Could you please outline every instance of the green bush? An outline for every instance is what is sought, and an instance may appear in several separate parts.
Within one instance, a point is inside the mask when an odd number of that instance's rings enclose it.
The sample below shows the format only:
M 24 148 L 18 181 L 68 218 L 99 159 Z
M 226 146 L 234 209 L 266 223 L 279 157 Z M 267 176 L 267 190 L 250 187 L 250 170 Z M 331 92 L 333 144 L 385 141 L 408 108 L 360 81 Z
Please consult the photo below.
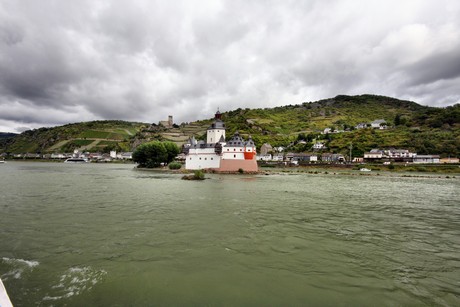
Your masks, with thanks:
M 197 180 L 204 180 L 205 178 L 204 172 L 201 170 L 195 170 L 194 173 L 194 179 Z
M 170 169 L 174 170 L 179 169 L 182 167 L 182 164 L 178 162 L 172 162 L 168 165 L 169 169 Z

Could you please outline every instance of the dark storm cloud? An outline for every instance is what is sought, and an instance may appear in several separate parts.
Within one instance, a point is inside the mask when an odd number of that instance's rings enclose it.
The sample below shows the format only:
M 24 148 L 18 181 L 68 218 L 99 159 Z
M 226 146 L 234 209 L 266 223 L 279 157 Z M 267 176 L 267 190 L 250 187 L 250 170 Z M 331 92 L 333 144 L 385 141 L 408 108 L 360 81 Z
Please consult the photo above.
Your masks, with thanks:
M 442 80 L 446 80 L 458 78 L 460 77 L 460 48 L 456 48 L 455 50 L 445 53 L 436 54 L 422 60 L 423 61 L 418 62 L 408 69 L 411 76 L 413 76 L 412 81 L 410 84 L 412 86 L 428 84 Z
M 269 107 L 315 100 L 342 94 L 373 93 L 414 100 L 420 103 L 441 106 L 459 102 L 460 4 L 455 0 L 429 1 L 304 1 L 146 1 L 31 1 L 0 0 L 0 130 L 13 131 L 17 127 L 40 127 L 96 119 L 119 119 L 156 122 L 172 114 L 178 123 L 212 116 L 217 107 L 224 111 L 240 107 Z

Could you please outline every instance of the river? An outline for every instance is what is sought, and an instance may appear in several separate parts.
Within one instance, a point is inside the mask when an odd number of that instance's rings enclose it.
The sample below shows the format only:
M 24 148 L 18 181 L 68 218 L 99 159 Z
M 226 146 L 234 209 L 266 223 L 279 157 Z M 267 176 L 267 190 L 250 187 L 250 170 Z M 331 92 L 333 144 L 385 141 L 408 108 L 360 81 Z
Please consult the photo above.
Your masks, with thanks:
M 206 181 L 183 181 L 180 174 L 134 170 L 133 165 L 113 164 L 79 164 L 19 162 L 9 162 L 0 166 L 0 275 L 15 306 L 182 306 L 186 305 L 241 306 L 369 306 L 421 305 L 460 306 L 460 179 L 446 176 L 405 177 L 398 175 L 365 176 L 336 174 L 304 174 L 274 173 L 270 175 L 227 175 L 209 174 Z

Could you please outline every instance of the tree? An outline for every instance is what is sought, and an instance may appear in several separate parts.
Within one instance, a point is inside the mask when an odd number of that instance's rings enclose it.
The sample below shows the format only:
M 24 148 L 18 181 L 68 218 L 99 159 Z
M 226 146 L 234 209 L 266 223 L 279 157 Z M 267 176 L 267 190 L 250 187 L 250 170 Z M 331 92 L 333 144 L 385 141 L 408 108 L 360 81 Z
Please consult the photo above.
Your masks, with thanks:
M 139 167 L 145 167 L 150 168 L 159 167 L 163 163 L 167 163 L 172 161 L 176 157 L 179 152 L 178 146 L 171 142 L 152 141 L 141 145 L 133 152 L 133 162 L 139 163 Z
M 169 163 L 173 161 L 180 152 L 180 150 L 178 146 L 175 143 L 171 142 L 163 142 L 163 146 L 164 145 L 167 152 L 167 161 L 165 162 Z
M 394 122 L 395 126 L 397 126 L 401 125 L 401 115 L 399 114 L 398 113 L 395 117 Z

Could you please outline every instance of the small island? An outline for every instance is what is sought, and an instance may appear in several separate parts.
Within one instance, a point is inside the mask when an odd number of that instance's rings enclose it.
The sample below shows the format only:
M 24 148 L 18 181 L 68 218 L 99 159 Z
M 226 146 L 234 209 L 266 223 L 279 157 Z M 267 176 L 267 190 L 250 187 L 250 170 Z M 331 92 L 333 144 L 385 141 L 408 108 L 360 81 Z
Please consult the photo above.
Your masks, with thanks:
M 195 169 L 194 174 L 188 175 L 184 175 L 182 178 L 182 180 L 205 180 L 204 173 L 202 170 L 196 170 Z

